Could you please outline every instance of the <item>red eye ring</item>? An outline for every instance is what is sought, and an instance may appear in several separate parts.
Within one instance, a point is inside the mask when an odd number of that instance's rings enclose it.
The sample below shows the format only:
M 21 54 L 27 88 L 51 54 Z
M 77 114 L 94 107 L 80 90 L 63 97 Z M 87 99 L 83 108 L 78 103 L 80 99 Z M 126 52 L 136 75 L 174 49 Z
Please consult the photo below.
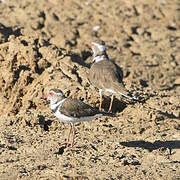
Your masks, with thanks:
M 94 49 L 94 44 L 91 44 L 91 49 Z
M 51 92 L 49 92 L 49 95 L 52 96 L 54 94 Z

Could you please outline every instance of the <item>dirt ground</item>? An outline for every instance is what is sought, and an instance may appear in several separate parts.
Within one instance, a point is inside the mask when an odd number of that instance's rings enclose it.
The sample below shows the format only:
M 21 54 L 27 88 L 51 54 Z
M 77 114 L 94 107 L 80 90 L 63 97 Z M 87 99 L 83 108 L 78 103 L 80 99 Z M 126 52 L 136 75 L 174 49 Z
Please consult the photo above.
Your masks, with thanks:
M 153 0 L 149 1 L 137 0 L 115 0 L 111 1 L 105 0 L 100 1 L 86 0 L 75 1 L 71 0 L 46 0 L 42 1 L 30 0 L 0 0 L 0 109 L 1 113 L 0 120 L 0 179 L 6 180 L 17 179 L 156 179 L 180 179 L 180 2 L 176 0 Z M 76 145 L 72 148 L 64 148 L 60 145 L 65 141 L 68 132 L 68 125 L 64 125 L 55 118 L 49 108 L 49 103 L 42 99 L 43 94 L 50 88 L 60 88 L 68 96 L 79 99 L 94 106 L 99 107 L 98 89 L 89 84 L 87 76 L 92 60 L 92 53 L 90 49 L 91 42 L 97 39 L 103 39 L 107 45 L 107 51 L 111 59 L 123 68 L 124 76 L 124 81 L 128 89 L 143 101 L 133 104 L 127 103 L 117 98 L 113 105 L 113 111 L 117 117 L 104 117 L 88 122 L 79 123 L 75 124 L 76 132 Z M 104 96 L 104 110 L 107 110 L 109 103 L 109 96 Z

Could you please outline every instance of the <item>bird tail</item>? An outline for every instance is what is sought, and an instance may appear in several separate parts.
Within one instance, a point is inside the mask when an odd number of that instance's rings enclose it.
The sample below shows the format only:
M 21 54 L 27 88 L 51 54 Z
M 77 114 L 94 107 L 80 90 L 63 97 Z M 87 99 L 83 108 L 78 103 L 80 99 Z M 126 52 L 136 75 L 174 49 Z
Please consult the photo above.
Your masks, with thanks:
M 138 101 L 138 98 L 136 97 L 131 93 L 127 90 L 123 84 L 120 86 L 119 84 L 115 84 L 114 82 L 114 87 L 116 92 L 119 92 L 116 94 L 118 94 L 122 97 L 123 97 L 132 102 Z
M 134 96 L 130 93 L 128 91 L 128 94 L 126 94 L 119 92 L 119 94 L 123 97 L 127 98 L 129 100 L 135 102 L 133 101 L 138 101 L 138 98 Z

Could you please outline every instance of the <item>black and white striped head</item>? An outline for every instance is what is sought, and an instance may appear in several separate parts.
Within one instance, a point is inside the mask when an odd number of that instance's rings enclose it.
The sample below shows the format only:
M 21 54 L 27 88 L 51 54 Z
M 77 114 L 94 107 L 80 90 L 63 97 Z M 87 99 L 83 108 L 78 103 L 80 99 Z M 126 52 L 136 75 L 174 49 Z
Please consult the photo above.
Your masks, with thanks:
M 64 99 L 65 97 L 64 93 L 60 90 L 58 89 L 50 89 L 46 95 L 45 97 L 46 99 L 52 101 L 50 102 L 55 103 Z
M 91 46 L 93 53 L 93 55 L 94 57 L 99 56 L 106 55 L 106 46 L 104 41 L 100 41 L 98 42 L 93 42 L 92 41 Z

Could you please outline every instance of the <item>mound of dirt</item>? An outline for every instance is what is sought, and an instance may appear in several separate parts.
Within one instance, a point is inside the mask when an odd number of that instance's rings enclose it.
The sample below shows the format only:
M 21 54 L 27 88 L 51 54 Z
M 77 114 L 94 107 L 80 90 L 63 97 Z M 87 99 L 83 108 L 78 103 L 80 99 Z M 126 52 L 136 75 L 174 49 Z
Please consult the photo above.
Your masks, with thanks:
M 86 75 L 85 73 L 82 79 L 78 73 L 78 66 L 72 63 L 71 58 L 72 60 L 73 55 L 67 52 L 66 50 L 58 48 L 54 45 L 50 44 L 46 41 L 41 40 L 37 38 L 29 37 L 23 35 L 17 36 L 19 37 L 10 36 L 7 42 L 1 44 L 1 82 L 0 81 L 1 89 L 1 96 L 3 101 L 2 103 L 1 110 L 2 114 L 17 114 L 22 111 L 24 112 L 29 111 L 32 109 L 36 110 L 42 108 L 43 105 L 41 101 L 44 92 L 45 94 L 47 90 L 54 87 L 60 88 L 66 91 L 78 91 L 78 86 L 86 85 L 87 81 Z M 7 108 L 3 108 L 5 103 Z M 82 98 L 84 97 L 79 94 Z M 81 75 L 83 71 L 81 70 Z

